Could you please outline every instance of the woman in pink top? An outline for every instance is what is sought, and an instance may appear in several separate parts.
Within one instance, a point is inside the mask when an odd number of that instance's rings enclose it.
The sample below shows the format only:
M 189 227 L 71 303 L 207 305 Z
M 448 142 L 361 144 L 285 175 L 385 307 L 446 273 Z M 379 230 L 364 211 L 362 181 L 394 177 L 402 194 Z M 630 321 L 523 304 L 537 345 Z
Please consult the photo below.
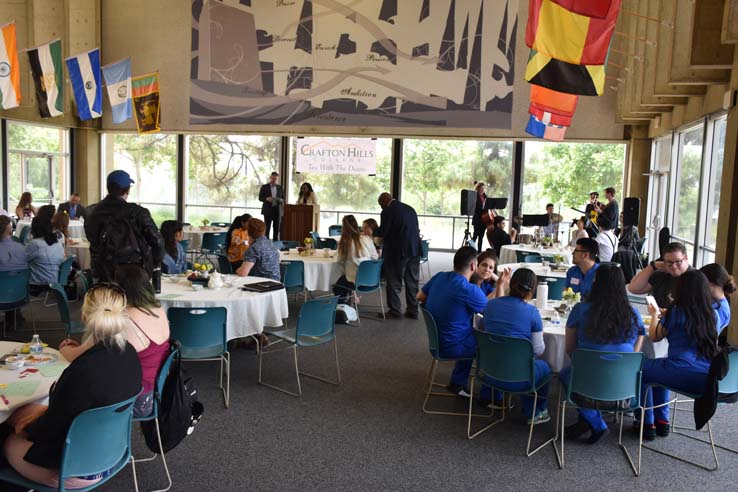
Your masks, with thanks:
M 154 290 L 146 272 L 140 265 L 130 264 L 123 264 L 116 268 L 115 277 L 116 283 L 122 287 L 126 294 L 128 304 L 127 311 L 131 322 L 127 334 L 127 341 L 136 349 L 141 365 L 143 376 L 142 391 L 136 401 L 134 408 L 134 418 L 145 417 L 151 414 L 153 406 L 155 380 L 161 366 L 169 353 L 169 343 L 170 331 L 167 316 L 156 299 Z

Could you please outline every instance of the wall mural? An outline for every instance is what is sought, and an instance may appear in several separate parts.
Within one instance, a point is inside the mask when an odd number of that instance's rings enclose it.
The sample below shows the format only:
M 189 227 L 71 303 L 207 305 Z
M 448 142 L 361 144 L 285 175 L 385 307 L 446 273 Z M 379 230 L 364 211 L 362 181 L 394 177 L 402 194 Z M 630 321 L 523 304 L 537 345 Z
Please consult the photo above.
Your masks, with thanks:
M 329 125 L 343 126 L 511 128 L 511 123 L 518 0 L 239 0 L 193 0 L 190 118 L 190 124 Z

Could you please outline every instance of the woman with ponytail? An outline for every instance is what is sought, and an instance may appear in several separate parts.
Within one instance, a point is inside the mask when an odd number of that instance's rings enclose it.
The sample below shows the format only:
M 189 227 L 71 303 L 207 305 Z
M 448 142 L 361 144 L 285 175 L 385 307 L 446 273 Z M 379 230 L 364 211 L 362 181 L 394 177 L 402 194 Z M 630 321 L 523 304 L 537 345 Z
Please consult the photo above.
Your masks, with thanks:
M 10 425 L 10 433 L 3 446 L 5 457 L 14 470 L 26 478 L 57 489 L 59 480 L 58 470 L 67 433 L 74 418 L 84 411 L 113 404 L 130 398 L 140 393 L 142 374 L 136 351 L 126 340 L 126 332 L 129 322 L 126 310 L 126 297 L 124 291 L 115 284 L 100 283 L 93 286 L 87 293 L 82 309 L 82 319 L 85 324 L 85 331 L 82 344 L 66 339 L 60 344 L 60 353 L 71 362 L 61 375 L 50 393 L 48 407 L 35 404 L 27 405 L 16 410 L 5 425 Z M 70 489 L 92 486 L 109 473 L 105 471 L 93 476 L 70 478 L 65 480 L 65 488 Z
M 339 241 L 337 251 L 339 263 L 345 273 L 337 281 L 333 288 L 334 294 L 338 296 L 346 296 L 355 289 L 355 283 L 359 265 L 362 262 L 366 260 L 374 260 L 378 258 L 378 254 L 374 245 L 372 238 L 362 233 L 357 221 L 353 215 L 345 215 L 342 220 L 342 232 Z
M 700 270 L 706 277 L 709 283 L 710 292 L 714 302 L 713 307 L 718 315 L 718 323 L 717 327 L 719 335 L 730 322 L 731 316 L 729 301 L 730 295 L 736 291 L 737 287 L 733 278 L 726 270 L 723 266 L 717 263 L 713 263 L 703 266 Z

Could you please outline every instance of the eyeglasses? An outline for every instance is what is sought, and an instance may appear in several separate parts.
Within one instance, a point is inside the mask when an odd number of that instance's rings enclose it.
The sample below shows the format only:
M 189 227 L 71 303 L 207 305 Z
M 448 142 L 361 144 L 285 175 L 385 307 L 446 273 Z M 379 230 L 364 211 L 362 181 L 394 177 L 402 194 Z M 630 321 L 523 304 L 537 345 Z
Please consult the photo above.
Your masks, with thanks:
M 575 249 L 574 248 L 573 253 L 589 253 L 589 251 L 587 250 L 583 250 Z
M 665 260 L 665 262 L 664 262 L 667 267 L 678 266 L 676 267 L 681 266 L 682 263 L 686 261 L 686 258 L 682 258 L 682 259 L 674 261 L 669 260 Z

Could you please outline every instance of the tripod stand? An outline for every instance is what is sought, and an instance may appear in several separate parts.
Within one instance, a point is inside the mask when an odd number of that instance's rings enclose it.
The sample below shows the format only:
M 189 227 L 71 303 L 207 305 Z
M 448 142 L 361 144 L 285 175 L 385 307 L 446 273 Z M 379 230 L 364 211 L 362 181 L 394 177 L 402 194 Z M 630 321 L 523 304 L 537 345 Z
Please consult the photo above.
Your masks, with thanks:
M 466 228 L 464 232 L 463 243 L 462 241 L 462 246 L 466 246 L 467 245 L 469 240 L 472 238 L 472 234 L 469 229 L 470 225 L 471 216 L 467 215 L 466 224 Z

